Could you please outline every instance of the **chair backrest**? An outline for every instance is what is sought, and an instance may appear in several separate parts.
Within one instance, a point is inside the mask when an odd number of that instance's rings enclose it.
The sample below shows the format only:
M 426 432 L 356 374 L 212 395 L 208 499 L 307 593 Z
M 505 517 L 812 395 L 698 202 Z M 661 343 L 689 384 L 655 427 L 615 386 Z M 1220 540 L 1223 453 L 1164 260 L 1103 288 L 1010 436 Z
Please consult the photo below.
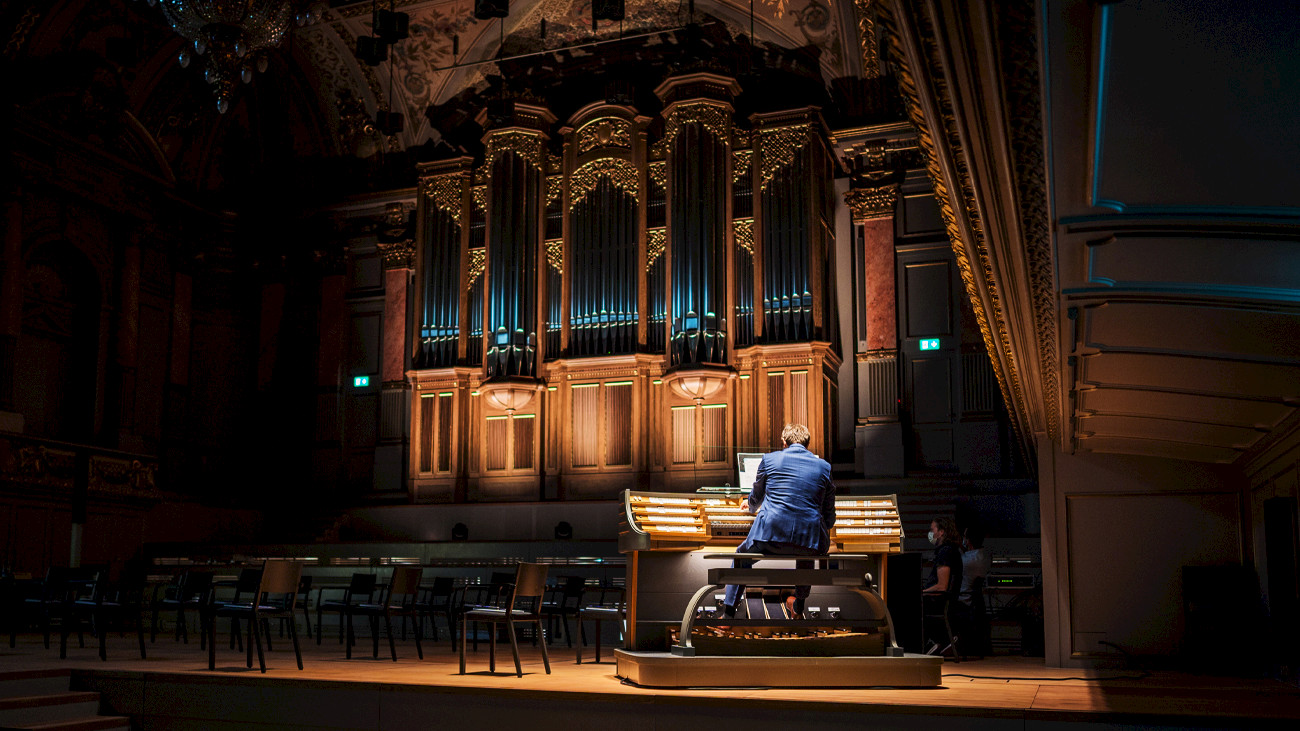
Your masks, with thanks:
M 548 568 L 547 564 L 519 563 L 515 577 L 515 584 L 508 607 L 512 611 L 520 611 L 516 608 L 520 601 L 531 604 L 533 611 L 539 608 L 541 600 L 546 590 L 546 577 Z
M 191 572 L 186 573 L 185 579 L 180 593 L 177 597 L 184 601 L 201 600 L 206 598 L 212 588 L 213 574 L 209 572 Z
M 399 606 L 409 606 L 414 603 L 418 595 L 423 569 L 417 566 L 399 566 L 394 568 L 387 595 L 387 601 L 389 605 Z
M 372 596 L 376 587 L 377 578 L 374 574 L 366 573 L 353 573 L 350 582 L 345 599 L 345 603 L 350 603 L 355 598 L 359 598 L 363 597 L 368 598 Z
M 448 576 L 439 576 L 434 578 L 433 584 L 429 591 L 430 600 L 449 600 L 455 588 L 455 578 Z
M 302 562 L 277 560 L 265 562 L 259 590 L 260 602 L 270 604 L 291 610 L 295 607 L 302 567 Z
M 313 577 L 310 575 L 302 575 L 299 580 L 298 592 L 302 597 L 305 600 L 311 590 Z
M 564 578 L 562 586 L 562 592 L 561 605 L 566 608 L 575 609 L 580 606 L 582 598 L 586 590 L 586 578 L 578 576 L 569 576 Z

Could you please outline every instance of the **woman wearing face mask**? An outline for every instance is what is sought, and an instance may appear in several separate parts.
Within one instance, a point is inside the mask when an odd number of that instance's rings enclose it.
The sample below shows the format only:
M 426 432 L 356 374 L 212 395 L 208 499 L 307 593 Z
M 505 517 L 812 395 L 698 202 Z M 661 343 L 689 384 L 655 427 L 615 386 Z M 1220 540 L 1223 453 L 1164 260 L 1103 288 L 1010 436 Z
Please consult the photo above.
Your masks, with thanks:
M 931 573 L 923 592 L 926 595 L 944 595 L 955 599 L 962 585 L 963 568 L 962 553 L 960 546 L 961 536 L 953 519 L 946 517 L 938 517 L 932 521 L 928 537 L 932 545 L 936 546 Z

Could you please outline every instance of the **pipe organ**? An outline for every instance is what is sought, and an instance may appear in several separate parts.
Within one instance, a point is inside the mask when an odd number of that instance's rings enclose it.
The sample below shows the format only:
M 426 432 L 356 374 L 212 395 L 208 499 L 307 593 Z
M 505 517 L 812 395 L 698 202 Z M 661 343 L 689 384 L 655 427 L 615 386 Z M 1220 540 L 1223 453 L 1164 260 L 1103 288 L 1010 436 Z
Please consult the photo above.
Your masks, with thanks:
M 734 453 L 779 448 L 779 429 L 790 420 L 810 425 L 814 451 L 830 456 L 839 361 L 831 257 L 833 163 L 823 122 L 815 107 L 738 119 L 732 104 L 741 87 L 723 75 L 698 73 L 670 78 L 656 90 L 664 108 L 653 119 L 626 105 L 599 102 L 584 106 L 558 125 L 550 110 L 520 100 L 478 116 L 485 131 L 483 155 L 420 164 L 414 341 L 407 378 L 412 385 L 410 481 L 415 501 L 612 497 L 629 486 L 673 492 L 731 479 Z

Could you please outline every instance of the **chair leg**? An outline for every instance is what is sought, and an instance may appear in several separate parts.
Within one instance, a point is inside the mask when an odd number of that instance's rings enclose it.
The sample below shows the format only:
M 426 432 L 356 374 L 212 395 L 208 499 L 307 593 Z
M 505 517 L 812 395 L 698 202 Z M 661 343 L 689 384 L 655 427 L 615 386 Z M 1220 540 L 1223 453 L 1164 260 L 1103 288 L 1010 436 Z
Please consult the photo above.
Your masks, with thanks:
M 144 638 L 144 622 L 143 609 L 140 609 L 138 613 L 137 630 L 138 641 L 141 659 L 146 659 L 146 650 Z
M 273 651 L 270 628 L 268 619 L 263 618 L 261 621 L 262 623 L 261 635 L 265 638 L 267 651 Z
M 490 672 L 495 673 L 495 653 L 497 628 L 495 622 L 489 622 L 489 641 Z
M 66 617 L 61 620 L 60 633 L 60 659 L 66 659 L 67 640 L 69 632 L 67 624 L 67 619 Z
M 247 623 L 247 641 L 245 642 L 246 660 L 246 667 L 251 669 L 252 665 L 253 653 L 254 634 L 256 630 L 256 619 L 250 619 Z M 258 649 L 259 654 L 261 649 L 259 640 Z
M 392 656 L 392 660 L 396 663 L 397 657 L 395 647 L 395 641 L 390 614 L 385 610 L 384 619 L 390 647 L 390 652 Z M 406 618 L 402 617 L 403 627 L 403 639 L 405 639 L 405 626 Z
M 302 657 L 298 638 L 296 630 L 296 623 L 291 620 L 289 623 L 289 633 L 293 646 L 297 663 L 298 669 L 301 670 L 303 669 Z
M 207 648 L 209 656 L 209 670 L 215 670 L 215 657 L 216 629 L 217 619 L 215 615 L 208 618 L 206 630 L 208 635 L 207 644 Z
M 462 615 L 461 628 L 461 632 L 462 640 L 459 646 L 459 672 L 462 676 L 465 672 L 465 659 L 466 647 L 463 639 L 466 629 L 467 619 Z M 453 649 L 455 649 L 455 643 L 453 643 Z
M 158 620 L 159 614 L 157 604 L 152 604 L 150 614 L 150 642 L 155 644 L 159 621 Z
M 537 622 L 538 628 L 538 633 L 543 636 L 539 644 L 540 646 L 546 674 L 550 674 L 551 670 L 550 669 L 547 647 L 544 635 L 544 628 L 540 620 Z
M 346 639 L 344 643 L 346 647 L 346 658 L 351 660 L 353 643 L 352 641 L 354 629 L 353 628 L 352 614 L 348 611 L 345 616 L 346 626 Z M 342 628 L 344 618 L 342 615 L 339 620 L 341 620 L 340 627 Z
M 379 653 L 379 639 L 380 633 L 379 620 L 379 616 L 370 617 L 370 625 L 372 637 L 373 649 L 373 659 L 378 659 Z
M 417 655 L 420 660 L 423 659 L 421 631 L 417 631 L 415 634 L 415 642 L 417 650 Z
M 571 630 L 568 615 L 563 613 L 561 616 L 561 622 L 563 626 L 567 646 L 571 649 L 573 642 L 572 644 Z
M 304 622 L 308 639 L 312 639 L 312 632 L 313 632 L 310 618 L 310 614 L 305 604 L 303 608 L 304 616 Z
M 318 608 L 316 614 L 317 623 L 316 630 L 316 645 L 321 645 L 323 635 L 322 612 L 318 602 Z M 342 619 L 340 616 L 340 625 Z
M 266 668 L 263 652 L 262 641 L 262 634 L 269 634 L 269 623 L 254 617 L 250 622 L 253 634 L 251 641 L 256 644 L 257 654 L 260 672 L 265 674 Z M 266 632 L 263 632 L 263 628 L 259 625 L 265 625 Z M 267 639 L 269 644 L 269 635 Z
M 579 644 L 576 653 L 576 664 L 582 664 L 583 649 L 586 643 L 585 624 L 580 616 L 577 620 L 577 624 L 579 631 Z
M 102 610 L 96 613 L 99 618 L 95 623 L 96 627 L 98 628 L 99 654 L 101 661 L 106 661 L 106 646 L 107 624 Z
M 522 668 L 519 655 L 519 650 L 514 626 L 514 622 L 507 619 L 505 622 L 508 636 L 510 641 L 514 661 L 516 669 L 517 677 L 522 677 Z M 542 645 L 544 648 L 545 644 L 543 641 Z M 539 620 L 539 629 L 541 624 Z
M 598 618 L 596 621 L 595 652 L 595 660 L 598 664 L 601 660 L 602 623 Z

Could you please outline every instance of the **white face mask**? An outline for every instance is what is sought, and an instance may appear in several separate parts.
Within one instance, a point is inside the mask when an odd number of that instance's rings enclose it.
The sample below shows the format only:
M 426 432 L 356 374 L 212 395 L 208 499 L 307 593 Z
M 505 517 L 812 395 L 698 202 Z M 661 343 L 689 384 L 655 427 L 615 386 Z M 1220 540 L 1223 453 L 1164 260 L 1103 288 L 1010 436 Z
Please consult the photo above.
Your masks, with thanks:
M 937 545 L 937 539 L 936 535 L 934 531 L 929 531 L 927 534 L 927 538 L 932 545 Z

